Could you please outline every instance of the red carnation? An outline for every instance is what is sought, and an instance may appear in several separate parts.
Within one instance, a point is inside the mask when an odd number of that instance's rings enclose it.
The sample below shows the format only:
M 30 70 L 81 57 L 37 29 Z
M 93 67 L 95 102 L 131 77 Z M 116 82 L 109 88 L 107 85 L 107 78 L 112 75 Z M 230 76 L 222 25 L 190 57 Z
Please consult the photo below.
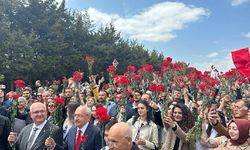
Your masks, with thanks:
M 157 85 L 155 84 L 150 84 L 149 86 L 149 90 L 153 92 L 156 92 Z
M 110 119 L 110 117 L 107 112 L 107 109 L 103 107 L 100 107 L 96 109 L 96 114 L 98 117 L 99 122 L 102 122 Z
M 103 107 L 100 107 L 96 109 L 96 115 L 99 116 L 103 115 L 103 114 L 107 113 L 107 109 Z
M 89 135 L 83 134 L 81 137 L 81 139 L 80 143 L 85 143 L 86 139 L 88 136 Z
M 186 85 L 184 83 L 180 83 L 179 86 L 180 88 L 184 88 Z
M 164 89 L 164 85 L 159 85 L 157 86 L 156 87 L 156 92 L 163 92 L 165 88 Z
M 115 79 L 117 79 L 116 82 L 121 85 L 128 86 L 130 83 L 130 81 L 128 77 L 126 76 L 119 76 L 119 77 Z
M 116 66 L 110 65 L 107 70 L 108 72 L 112 72 L 116 70 L 118 68 L 114 67 Z
M 126 96 L 129 97 L 132 95 L 132 90 L 126 90 Z
M 102 122 L 110 119 L 111 117 L 107 114 L 105 114 L 103 115 L 98 118 L 99 122 Z
M 199 84 L 198 87 L 200 90 L 205 90 L 207 86 L 206 85 L 202 83 L 203 84 Z
M 81 81 L 83 77 L 82 78 L 82 74 L 78 71 L 75 71 L 73 74 L 73 79 L 76 83 L 77 82 Z
M 171 57 L 167 57 L 166 60 L 167 62 L 171 63 L 172 62 L 172 58 Z
M 141 80 L 141 76 L 139 75 L 134 75 L 133 78 L 135 80 Z
M 146 72 L 142 69 L 144 68 L 141 68 L 137 70 L 138 73 L 143 74 Z
M 190 86 L 193 87 L 197 86 L 196 85 L 196 83 L 195 82 L 191 82 Z
M 55 102 L 62 106 L 64 106 L 64 97 L 55 97 L 54 100 Z
M 22 80 L 15 80 L 14 83 L 15 83 L 15 87 L 18 88 L 24 88 L 25 86 L 25 82 Z
M 17 99 L 22 96 L 22 94 L 18 94 L 14 93 L 13 95 L 10 95 L 10 98 L 15 99 Z
M 135 72 L 136 70 L 135 66 L 130 66 L 132 65 L 128 66 L 127 65 L 127 70 L 131 72 Z
M 154 67 L 152 65 L 148 64 L 144 64 L 143 67 L 146 71 L 153 71 L 154 69 Z

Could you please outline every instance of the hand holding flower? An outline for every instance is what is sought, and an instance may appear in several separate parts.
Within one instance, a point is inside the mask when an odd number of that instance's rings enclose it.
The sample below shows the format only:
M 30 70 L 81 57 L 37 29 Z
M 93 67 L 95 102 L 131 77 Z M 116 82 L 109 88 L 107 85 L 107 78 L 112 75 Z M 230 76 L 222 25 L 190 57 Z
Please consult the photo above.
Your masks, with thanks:
M 10 132 L 9 137 L 8 135 L 8 140 L 10 144 L 14 144 L 16 141 L 17 137 L 17 133 L 15 132 Z
M 53 138 L 49 137 L 45 140 L 45 146 L 46 146 L 51 149 L 55 148 L 56 144 Z
M 149 106 L 155 110 L 157 110 L 159 108 L 157 104 L 155 102 L 151 101 L 149 105 L 151 105 Z

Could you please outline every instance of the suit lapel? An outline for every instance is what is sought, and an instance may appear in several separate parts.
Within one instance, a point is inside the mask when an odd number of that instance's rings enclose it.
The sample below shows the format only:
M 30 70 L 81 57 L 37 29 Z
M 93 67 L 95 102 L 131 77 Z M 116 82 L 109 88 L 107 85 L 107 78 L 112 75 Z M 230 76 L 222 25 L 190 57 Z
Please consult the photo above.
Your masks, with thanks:
M 32 129 L 33 124 L 30 124 L 27 128 L 27 129 L 22 136 L 24 136 L 22 138 L 25 143 L 24 146 L 26 149 L 26 145 L 27 146 L 30 134 L 30 133 Z
M 71 145 L 72 150 L 74 150 L 76 141 L 77 131 L 77 127 L 74 127 L 73 131 L 73 135 L 72 140 L 73 138 L 73 143 Z
M 42 144 L 43 146 L 45 141 L 42 140 L 46 139 L 46 136 L 49 136 L 49 122 L 46 122 L 46 123 L 37 137 L 34 143 L 35 144 L 33 144 L 31 149 L 35 149 L 35 148 L 40 146 Z
M 87 136 L 85 140 L 84 144 L 82 144 L 80 145 L 86 147 L 86 144 L 87 146 L 90 141 L 90 137 L 92 129 L 91 131 L 91 124 L 89 123 L 84 133 L 86 136 L 87 134 Z

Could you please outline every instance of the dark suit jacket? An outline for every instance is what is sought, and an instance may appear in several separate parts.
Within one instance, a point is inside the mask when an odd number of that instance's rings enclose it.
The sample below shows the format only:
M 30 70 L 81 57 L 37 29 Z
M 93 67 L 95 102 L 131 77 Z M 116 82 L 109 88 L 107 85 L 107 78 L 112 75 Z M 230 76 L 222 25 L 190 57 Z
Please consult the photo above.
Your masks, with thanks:
M 7 150 L 9 149 L 8 145 L 8 141 L 7 141 L 9 133 L 11 128 L 9 119 L 7 117 L 0 115 L 0 150 Z
M 53 132 L 52 137 L 58 145 L 62 145 L 62 138 L 63 140 L 62 133 L 57 126 L 53 125 L 51 125 L 48 121 L 44 126 L 40 133 L 39 134 L 31 148 L 31 150 L 41 150 L 47 147 L 45 145 L 45 141 L 49 136 L 49 132 L 50 128 L 48 127 L 52 126 L 52 130 Z M 18 136 L 16 145 L 18 150 L 26 150 L 26 148 L 29 136 L 32 129 L 33 124 L 29 124 L 23 128 Z
M 81 149 L 81 146 L 84 146 L 84 149 L 87 150 L 100 150 L 102 147 L 101 134 L 100 129 L 96 126 L 93 125 L 89 123 L 84 134 L 88 136 L 83 144 L 82 143 L 79 149 Z M 64 149 L 67 150 L 74 150 L 74 146 L 76 141 L 77 129 L 77 127 L 72 127 L 69 131 L 65 142 Z
M 22 129 L 26 126 L 26 122 L 23 120 L 16 118 L 15 117 L 14 131 L 17 132 L 17 135 L 20 133 Z
M 133 141 L 133 144 L 131 150 L 141 150 Z

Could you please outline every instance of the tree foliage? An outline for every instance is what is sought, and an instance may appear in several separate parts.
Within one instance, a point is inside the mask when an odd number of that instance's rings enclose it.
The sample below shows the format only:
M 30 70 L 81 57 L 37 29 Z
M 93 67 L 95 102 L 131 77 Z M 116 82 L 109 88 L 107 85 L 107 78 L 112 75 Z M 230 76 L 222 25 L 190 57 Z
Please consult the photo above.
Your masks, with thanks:
M 65 0 L 63 0 L 61 4 L 57 4 L 55 0 L 0 0 L 0 52 L 1 74 L 5 75 L 7 81 L 12 81 L 19 78 L 26 80 L 30 84 L 38 79 L 45 80 L 51 80 L 60 78 L 63 76 L 69 77 L 75 69 L 79 69 L 87 73 L 87 65 L 83 61 L 83 57 L 87 55 L 91 55 L 95 57 L 94 74 L 106 70 L 107 67 L 112 64 L 113 59 L 117 59 L 119 63 L 118 72 L 122 72 L 126 70 L 126 65 L 134 65 L 138 68 L 145 63 L 150 63 L 155 66 L 160 66 L 163 59 L 162 54 L 158 54 L 155 50 L 151 52 L 147 51 L 144 47 L 136 42 L 122 38 L 120 34 L 111 23 L 94 31 L 95 25 L 90 20 L 87 11 L 78 12 L 76 11 L 70 11 L 65 8 Z

